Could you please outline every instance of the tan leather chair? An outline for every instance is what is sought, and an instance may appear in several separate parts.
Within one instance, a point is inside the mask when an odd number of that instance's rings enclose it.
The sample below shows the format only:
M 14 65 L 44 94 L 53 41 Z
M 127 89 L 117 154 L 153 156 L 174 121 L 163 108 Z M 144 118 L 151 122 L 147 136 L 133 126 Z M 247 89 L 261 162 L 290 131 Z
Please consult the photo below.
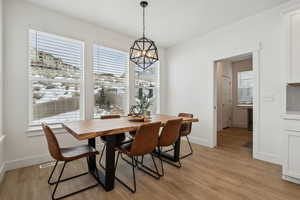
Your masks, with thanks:
M 98 184 L 98 183 L 82 189 L 78 191 L 67 194 L 57 198 L 55 198 L 55 194 L 59 183 L 84 175 L 88 174 L 90 172 L 88 172 L 71 177 L 64 179 L 60 180 L 67 163 L 76 160 L 83 158 L 87 158 L 88 161 L 89 157 L 97 154 L 100 153 L 93 148 L 88 145 L 83 145 L 75 147 L 64 148 L 60 148 L 57 139 L 55 135 L 49 127 L 44 123 L 43 122 L 42 127 L 43 129 L 47 140 L 49 153 L 56 162 L 54 167 L 48 180 L 48 184 L 52 185 L 56 184 L 54 190 L 52 194 L 52 199 L 55 200 L 60 199 L 74 195 L 78 193 L 94 187 L 99 185 Z M 62 169 L 60 172 L 59 176 L 57 181 L 53 182 L 51 182 L 52 177 L 55 170 L 59 161 L 65 162 L 64 163 Z
M 180 136 L 182 137 L 186 137 L 190 150 L 190 153 L 187 154 L 180 157 L 180 159 L 183 159 L 193 154 L 193 151 L 191 143 L 190 143 L 188 135 L 191 133 L 192 127 L 192 122 L 188 123 L 186 123 L 182 124 L 180 131 Z M 179 113 L 178 116 L 181 117 L 193 118 L 193 114 L 187 113 Z
M 136 167 L 148 174 L 158 179 L 160 177 L 156 163 L 152 153 L 156 147 L 158 143 L 158 141 L 159 131 L 161 126 L 161 122 L 154 122 L 156 123 L 152 123 L 141 125 L 139 128 L 136 132 L 133 142 L 129 143 L 123 144 L 116 148 L 118 152 L 116 163 L 116 168 L 117 170 L 118 162 L 120 154 L 124 154 L 131 158 L 131 162 L 127 161 L 132 167 L 133 179 L 134 188 L 133 189 L 117 177 L 116 178 L 118 181 L 133 193 L 137 192 L 136 191 L 135 168 Z M 145 154 L 150 154 L 156 169 L 156 171 L 152 170 L 144 165 L 142 163 L 138 161 L 137 157 L 147 155 Z M 152 174 L 150 173 L 153 173 L 157 175 L 155 176 Z M 142 164 L 141 167 L 137 164 Z
M 129 131 L 129 136 L 130 134 L 131 138 L 135 138 L 134 137 L 136 133 L 136 131 Z M 128 115 L 129 117 L 133 115 L 134 114 L 129 113 Z
M 173 120 L 168 120 L 163 128 L 161 133 L 159 137 L 158 144 L 158 152 L 161 163 L 162 174 L 161 174 L 163 177 L 164 173 L 164 169 L 162 161 L 168 162 L 167 163 L 180 168 L 181 166 L 180 159 L 178 163 L 179 165 L 179 166 L 167 160 L 161 158 L 163 157 L 160 156 L 163 147 L 167 147 L 175 144 L 178 139 L 180 136 L 180 130 L 182 122 L 182 119 L 177 119 Z

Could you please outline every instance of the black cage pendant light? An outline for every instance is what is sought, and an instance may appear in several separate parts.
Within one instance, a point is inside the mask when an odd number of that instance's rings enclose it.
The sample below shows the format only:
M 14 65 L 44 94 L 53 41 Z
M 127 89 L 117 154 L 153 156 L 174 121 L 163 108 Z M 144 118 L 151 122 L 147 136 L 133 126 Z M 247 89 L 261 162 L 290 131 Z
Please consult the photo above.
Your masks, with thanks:
M 143 9 L 143 37 L 140 38 L 135 41 L 134 42 L 130 49 L 130 60 L 134 63 L 139 67 L 144 70 L 148 68 L 157 61 L 158 61 L 158 53 L 157 48 L 154 42 L 154 41 L 151 40 L 145 37 L 145 7 L 147 7 L 148 3 L 147 1 L 141 1 L 140 4 Z

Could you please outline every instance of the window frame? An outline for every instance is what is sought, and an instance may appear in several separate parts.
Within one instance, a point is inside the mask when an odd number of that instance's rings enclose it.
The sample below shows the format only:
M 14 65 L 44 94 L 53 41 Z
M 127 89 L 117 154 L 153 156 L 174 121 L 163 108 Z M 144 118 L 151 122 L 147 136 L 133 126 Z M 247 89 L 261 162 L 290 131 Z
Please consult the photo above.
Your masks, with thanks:
M 152 65 L 157 65 L 155 66 L 150 66 L 150 68 L 152 67 L 156 67 L 157 72 L 155 73 L 157 82 L 155 88 L 157 97 L 156 98 L 156 109 L 155 113 L 151 113 L 151 115 L 154 114 L 160 114 L 160 108 L 161 86 L 161 75 L 160 77 L 161 69 L 161 63 L 159 60 Z M 135 103 L 136 94 L 136 83 L 135 70 L 137 66 L 133 65 L 133 88 L 132 86 L 133 106 L 136 102 Z
M 129 58 L 129 51 L 126 51 L 118 49 L 113 47 L 109 47 L 105 45 L 101 45 L 97 43 L 93 43 L 91 47 L 92 51 L 92 68 L 90 76 L 92 77 L 91 81 L 92 83 L 93 89 L 92 87 L 93 92 L 93 96 L 92 97 L 93 101 L 92 106 L 92 112 L 90 117 L 93 119 L 97 119 L 97 115 L 96 117 L 94 111 L 95 103 L 94 92 L 95 80 L 93 75 L 94 71 L 94 48 L 96 47 L 101 48 L 105 48 L 110 49 L 114 51 L 117 51 L 122 53 L 126 53 L 127 61 L 127 77 L 125 78 L 127 85 L 127 91 L 128 93 L 126 99 L 127 102 L 126 107 L 124 110 L 125 113 L 129 113 L 129 111 L 131 103 L 130 101 L 132 93 L 130 83 L 131 85 L 131 82 L 132 76 L 130 72 L 131 65 Z
M 236 86 L 236 100 L 238 105 L 249 105 L 253 104 L 253 91 L 254 87 L 252 87 L 252 103 L 241 103 L 240 99 L 239 84 L 240 80 L 239 77 L 239 73 L 248 72 L 252 72 L 254 75 L 254 71 L 252 70 L 240 70 L 242 71 L 237 71 L 236 76 L 236 81 L 237 79 Z M 255 81 L 253 77 L 252 80 L 254 85 L 254 81 Z
M 93 49 L 94 45 L 101 47 L 108 48 L 128 54 L 127 61 L 127 76 L 126 78 L 128 95 L 127 93 L 127 104 L 125 114 L 129 112 L 130 107 L 135 104 L 135 65 L 130 62 L 129 55 L 129 51 L 109 45 L 101 44 L 94 42 L 90 44 L 86 40 L 70 36 L 70 37 L 60 33 L 51 32 L 47 30 L 42 30 L 35 28 L 31 27 L 27 29 L 27 52 L 26 56 L 27 62 L 26 76 L 27 78 L 28 92 L 27 119 L 27 131 L 25 131 L 29 133 L 29 136 L 33 136 L 40 135 L 39 133 L 33 133 L 41 130 L 41 124 L 37 123 L 33 123 L 33 90 L 32 84 L 34 80 L 32 79 L 31 74 L 31 61 L 30 57 L 31 55 L 30 51 L 31 47 L 31 31 L 44 34 L 56 37 L 65 40 L 79 42 L 82 48 L 81 53 L 81 67 L 79 83 L 80 89 L 80 107 L 79 105 L 80 120 L 89 119 L 94 119 L 94 107 L 95 101 L 94 96 L 91 96 L 94 90 L 94 86 L 93 69 Z M 156 72 L 157 80 L 157 84 L 155 88 L 157 92 L 156 105 L 156 113 L 154 114 L 159 114 L 161 110 L 161 63 L 159 60 L 157 64 L 157 74 Z M 52 127 L 59 130 L 62 130 L 61 125 L 63 121 L 52 123 L 47 123 Z M 89 88 L 88 86 L 93 86 L 93 87 Z
M 79 120 L 80 120 L 84 119 L 85 107 L 85 79 L 84 79 L 86 71 L 85 70 L 85 42 L 82 40 L 76 39 L 69 37 L 59 35 L 55 33 L 52 33 L 38 30 L 38 29 L 29 28 L 27 34 L 28 34 L 27 47 L 27 62 L 28 60 L 27 67 L 28 89 L 28 122 L 27 122 L 29 129 L 27 130 L 35 130 L 34 126 L 35 127 L 39 127 L 42 125 L 38 123 L 33 123 L 33 93 L 32 88 L 33 90 L 32 84 L 35 80 L 32 77 L 31 60 L 30 58 L 31 54 L 30 49 L 31 51 L 31 33 L 33 32 L 51 36 L 60 39 L 68 41 L 75 42 L 79 43 L 81 46 L 81 53 L 80 57 L 81 62 L 80 79 L 78 81 L 71 81 L 72 83 L 79 83 L 79 89 L 80 87 L 79 95 L 80 93 L 79 102 Z M 46 124 L 57 126 L 55 125 L 59 125 L 68 120 L 53 122 L 48 123 Z M 45 81 L 54 82 L 61 82 L 59 81 L 44 79 Z

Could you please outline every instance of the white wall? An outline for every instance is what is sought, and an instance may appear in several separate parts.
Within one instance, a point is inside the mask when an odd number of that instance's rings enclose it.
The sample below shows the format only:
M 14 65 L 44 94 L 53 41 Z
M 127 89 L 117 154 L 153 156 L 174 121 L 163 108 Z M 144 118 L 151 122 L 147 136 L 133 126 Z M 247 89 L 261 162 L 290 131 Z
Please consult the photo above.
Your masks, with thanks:
M 175 115 L 179 112 L 190 112 L 200 119 L 199 123 L 195 124 L 192 135 L 192 139 L 196 142 L 208 146 L 214 146 L 213 130 L 214 126 L 214 94 L 213 90 L 214 86 L 213 61 L 224 58 L 247 53 L 253 50 L 258 49 L 261 43 L 260 59 L 259 63 L 260 67 L 260 109 L 259 117 L 258 144 L 257 150 L 254 157 L 276 163 L 281 163 L 280 155 L 281 151 L 281 136 L 282 132 L 280 116 L 283 104 L 283 79 L 282 75 L 285 69 L 284 62 L 284 41 L 283 37 L 284 33 L 283 22 L 281 15 L 282 9 L 290 5 L 286 4 L 280 7 L 274 8 L 254 16 L 249 17 L 238 22 L 214 31 L 202 37 L 195 38 L 167 50 L 168 66 L 168 98 L 173 100 L 168 103 L 168 112 Z
M 92 70 L 92 44 L 95 43 L 109 47 L 118 49 L 128 51 L 134 39 L 127 36 L 110 31 L 85 22 L 50 11 L 27 3 L 8 0 L 4 4 L 5 11 L 4 30 L 5 42 L 5 67 L 4 72 L 5 76 L 4 93 L 4 130 L 6 134 L 6 161 L 9 169 L 27 165 L 31 163 L 37 163 L 48 159 L 48 154 L 46 142 L 44 136 L 29 137 L 26 131 L 28 127 L 28 55 L 28 32 L 29 28 L 81 40 L 85 42 L 85 66 L 86 70 Z M 164 49 L 159 48 L 162 79 L 161 97 L 164 102 L 164 69 Z M 77 142 L 74 138 L 68 134 L 59 134 L 58 138 L 62 145 L 69 145 Z M 92 104 L 94 98 L 87 98 L 88 103 Z M 91 85 L 86 85 L 86 87 L 94 87 Z M 86 94 L 91 97 L 94 94 Z
M 243 107 L 238 107 L 238 82 L 237 77 L 238 79 L 238 72 L 252 70 L 252 59 L 248 59 L 244 60 L 235 62 L 232 63 L 233 71 L 233 82 L 232 86 L 233 92 L 233 112 L 232 127 L 247 128 L 248 128 L 248 113 L 247 108 Z
M 3 97 L 2 93 L 3 79 L 3 2 L 4 1 L 0 0 L 0 183 L 3 176 L 4 170 L 3 165 L 4 167 L 4 139 L 2 127 L 2 101 Z

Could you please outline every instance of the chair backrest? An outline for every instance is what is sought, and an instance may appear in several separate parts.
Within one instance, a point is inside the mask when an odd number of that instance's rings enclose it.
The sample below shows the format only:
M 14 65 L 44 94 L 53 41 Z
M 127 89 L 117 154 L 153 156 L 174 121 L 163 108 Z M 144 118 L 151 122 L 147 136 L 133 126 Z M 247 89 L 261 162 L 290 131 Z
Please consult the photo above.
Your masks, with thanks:
M 182 136 L 186 136 L 190 134 L 192 129 L 192 122 L 188 122 L 190 123 L 186 123 L 182 124 L 180 131 L 180 135 Z M 178 116 L 181 117 L 193 118 L 193 114 L 187 113 L 179 113 Z
M 110 119 L 119 118 L 122 116 L 115 114 L 111 114 L 113 115 L 103 115 L 99 118 L 104 119 Z
M 133 156 L 138 156 L 145 155 L 145 154 L 153 152 L 158 143 L 159 131 L 161 126 L 161 122 L 154 122 L 156 123 L 152 123 L 141 125 L 137 131 L 135 135 L 134 140 L 131 147 L 130 151 L 130 155 Z
M 55 135 L 48 125 L 44 123 L 43 122 L 42 127 L 44 132 L 47 140 L 48 148 L 50 155 L 56 160 L 63 161 L 64 159 L 64 158 L 60 150 L 59 144 Z
M 182 119 L 177 119 L 173 120 L 168 120 L 163 128 L 159 138 L 158 145 L 161 146 L 169 146 L 175 143 L 179 137 L 179 132 L 181 127 Z

